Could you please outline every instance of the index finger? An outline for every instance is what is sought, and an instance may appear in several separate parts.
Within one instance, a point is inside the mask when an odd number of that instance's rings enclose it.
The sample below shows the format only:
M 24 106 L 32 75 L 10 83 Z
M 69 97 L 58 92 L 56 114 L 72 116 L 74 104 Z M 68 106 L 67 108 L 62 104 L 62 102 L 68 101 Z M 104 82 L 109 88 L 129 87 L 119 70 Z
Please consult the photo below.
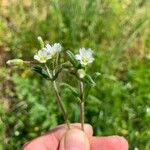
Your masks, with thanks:
M 91 141 L 91 150 L 128 150 L 128 144 L 127 140 L 123 137 L 119 136 L 109 136 L 107 137 L 93 137 Z

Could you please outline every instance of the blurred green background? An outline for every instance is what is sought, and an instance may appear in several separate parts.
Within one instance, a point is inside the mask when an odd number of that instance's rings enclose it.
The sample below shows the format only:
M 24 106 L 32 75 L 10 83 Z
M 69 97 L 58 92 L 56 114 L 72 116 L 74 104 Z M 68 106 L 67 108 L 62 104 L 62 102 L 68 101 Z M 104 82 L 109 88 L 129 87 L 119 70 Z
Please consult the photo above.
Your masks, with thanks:
M 95 53 L 95 61 L 89 70 L 90 72 L 97 71 L 101 72 L 101 77 L 97 81 L 97 86 L 92 90 L 91 94 L 87 100 L 85 109 L 86 121 L 92 125 L 94 129 L 94 135 L 104 136 L 116 134 L 126 137 L 129 143 L 131 150 L 150 150 L 150 0 L 57 0 L 1 0 L 0 3 L 0 91 L 0 150 L 19 150 L 25 142 L 46 132 L 57 125 L 64 122 L 63 118 L 57 107 L 55 101 L 52 97 L 54 96 L 49 83 L 34 73 L 29 68 L 15 69 L 7 67 L 5 63 L 8 59 L 19 58 L 32 61 L 34 53 L 39 49 L 39 44 L 37 40 L 37 36 L 42 36 L 44 40 L 51 43 L 60 42 L 65 49 L 69 49 L 75 52 L 81 47 L 89 47 L 93 49 Z M 70 122 L 79 122 L 79 106 L 66 88 L 62 90 L 62 97 L 68 111 Z M 67 77 L 67 82 L 69 78 L 72 84 L 75 84 L 71 77 Z M 66 77 L 62 77 L 65 81 Z

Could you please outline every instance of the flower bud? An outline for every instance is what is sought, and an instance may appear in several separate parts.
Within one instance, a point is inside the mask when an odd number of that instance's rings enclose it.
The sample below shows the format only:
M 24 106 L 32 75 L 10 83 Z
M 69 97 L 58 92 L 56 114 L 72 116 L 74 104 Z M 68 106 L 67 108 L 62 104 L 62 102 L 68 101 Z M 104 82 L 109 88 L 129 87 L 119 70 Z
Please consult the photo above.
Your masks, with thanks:
M 37 36 L 39 37 L 37 38 L 40 44 L 41 48 L 44 48 L 44 44 L 43 40 L 41 36 Z
M 11 59 L 13 60 L 9 60 L 5 63 L 11 66 L 22 66 L 24 63 L 25 62 L 21 59 Z
M 84 70 L 85 69 L 79 69 L 78 72 L 78 74 L 80 78 L 84 78 L 86 74 Z

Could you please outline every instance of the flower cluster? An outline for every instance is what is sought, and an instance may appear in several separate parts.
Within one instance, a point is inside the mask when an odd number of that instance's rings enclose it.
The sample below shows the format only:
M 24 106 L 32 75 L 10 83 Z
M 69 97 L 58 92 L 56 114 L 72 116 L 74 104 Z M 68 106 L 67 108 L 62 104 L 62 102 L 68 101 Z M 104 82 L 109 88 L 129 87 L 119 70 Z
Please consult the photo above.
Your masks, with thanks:
M 60 44 L 59 43 L 55 43 L 52 47 L 50 44 L 46 44 L 46 46 L 42 49 L 37 52 L 34 56 L 34 60 L 35 59 L 41 63 L 46 63 L 47 60 L 54 58 L 56 54 L 60 52 L 62 48 Z M 93 51 L 90 49 L 80 48 L 79 50 L 79 54 L 77 54 L 75 58 L 81 62 L 79 63 L 83 66 L 85 66 L 93 62 L 94 60 L 93 55 Z
M 68 84 L 62 84 L 67 88 L 68 88 L 77 99 L 80 104 L 80 117 L 82 130 L 84 131 L 84 103 L 88 96 L 91 89 L 95 84 L 96 77 L 97 78 L 100 74 L 97 72 L 93 73 L 95 74 L 89 75 L 86 71 L 86 66 L 90 64 L 94 61 L 93 55 L 93 51 L 90 49 L 80 48 L 78 54 L 75 55 L 75 54 L 70 51 L 66 51 L 67 59 L 68 57 L 67 62 L 58 61 L 62 59 L 59 56 L 60 51 L 61 53 L 62 48 L 60 44 L 56 43 L 52 45 L 48 44 L 45 44 L 41 37 L 38 37 L 39 45 L 40 43 L 41 49 L 34 55 L 34 59 L 38 61 L 40 63 L 45 65 L 38 65 L 36 64 L 32 61 L 26 61 L 19 59 L 8 60 L 6 64 L 13 66 L 22 66 L 25 64 L 30 65 L 32 66 L 32 70 L 39 74 L 45 79 L 51 81 L 54 90 L 56 95 L 56 100 L 61 110 L 64 117 L 64 119 L 68 127 L 69 130 L 70 128 L 70 124 L 68 119 L 68 115 L 63 105 L 63 103 L 61 97 L 59 93 L 59 89 L 57 87 L 56 81 L 55 81 L 59 75 L 62 71 L 63 70 L 68 71 L 68 73 L 70 73 L 74 75 L 79 83 L 79 90 L 76 88 Z M 48 60 L 51 60 L 52 63 L 47 63 Z M 86 90 L 83 89 L 86 88 Z
M 54 58 L 56 54 L 60 52 L 62 49 L 61 45 L 59 43 L 55 43 L 52 47 L 50 44 L 46 44 L 46 46 L 40 50 L 34 55 L 34 59 L 40 62 L 41 63 L 46 63 L 47 60 Z

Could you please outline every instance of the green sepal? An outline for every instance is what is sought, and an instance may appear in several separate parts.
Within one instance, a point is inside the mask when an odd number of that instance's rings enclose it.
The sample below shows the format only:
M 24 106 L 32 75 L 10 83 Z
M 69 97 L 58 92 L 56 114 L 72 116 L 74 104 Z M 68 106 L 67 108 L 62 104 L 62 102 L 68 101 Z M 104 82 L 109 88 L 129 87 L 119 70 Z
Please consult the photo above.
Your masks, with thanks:
M 40 66 L 36 65 L 37 66 L 34 66 L 30 69 L 33 71 L 41 75 L 43 78 L 47 79 L 51 80 L 50 79 L 47 72 Z
M 68 51 L 66 52 L 69 59 L 69 60 L 74 67 L 79 69 L 80 67 L 81 69 L 81 65 L 80 62 L 76 59 L 74 54 L 70 51 Z

